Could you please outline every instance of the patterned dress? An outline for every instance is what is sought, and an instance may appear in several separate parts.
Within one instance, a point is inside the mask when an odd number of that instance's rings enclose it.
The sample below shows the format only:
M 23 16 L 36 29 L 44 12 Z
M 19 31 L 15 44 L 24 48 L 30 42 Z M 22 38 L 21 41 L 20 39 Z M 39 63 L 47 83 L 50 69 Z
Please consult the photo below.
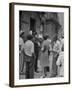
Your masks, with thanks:
M 49 46 L 51 42 L 51 41 L 47 39 L 48 40 L 44 40 L 42 44 L 42 50 L 44 50 L 45 47 L 45 51 L 43 51 L 41 53 L 40 63 L 43 71 L 44 67 L 49 67 L 49 55 L 48 54 Z

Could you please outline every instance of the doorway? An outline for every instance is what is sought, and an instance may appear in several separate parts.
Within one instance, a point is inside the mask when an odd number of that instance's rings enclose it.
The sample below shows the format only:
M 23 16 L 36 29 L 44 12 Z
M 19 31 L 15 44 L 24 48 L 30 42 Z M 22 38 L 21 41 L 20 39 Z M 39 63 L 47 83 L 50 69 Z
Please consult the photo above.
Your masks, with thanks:
M 31 29 L 33 33 L 36 32 L 36 20 L 32 18 L 30 18 L 30 31 Z

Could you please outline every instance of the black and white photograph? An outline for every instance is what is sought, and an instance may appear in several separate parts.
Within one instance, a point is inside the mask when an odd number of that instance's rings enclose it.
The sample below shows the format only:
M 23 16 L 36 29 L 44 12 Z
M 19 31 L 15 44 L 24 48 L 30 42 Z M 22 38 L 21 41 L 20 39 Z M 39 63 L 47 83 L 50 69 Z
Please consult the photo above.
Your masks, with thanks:
M 32 4 L 11 3 L 11 8 L 10 10 L 12 11 L 10 15 L 11 17 L 11 24 L 10 29 L 12 33 L 10 33 L 11 37 L 11 41 L 10 46 L 12 48 L 11 51 L 10 71 L 10 85 L 14 86 L 18 86 L 22 85 L 26 86 L 31 85 L 29 86 L 40 85 L 45 85 L 58 84 L 62 84 L 66 83 L 66 84 L 70 82 L 70 57 L 69 59 L 70 50 L 69 52 L 70 46 L 70 36 L 69 38 L 70 30 L 70 8 L 69 6 L 46 5 Z M 12 81 L 14 82 L 11 82 Z
M 44 78 L 59 77 L 63 77 L 64 75 L 64 13 L 52 12 L 45 12 L 23 11 L 19 11 L 19 78 L 22 79 L 27 79 L 40 78 Z

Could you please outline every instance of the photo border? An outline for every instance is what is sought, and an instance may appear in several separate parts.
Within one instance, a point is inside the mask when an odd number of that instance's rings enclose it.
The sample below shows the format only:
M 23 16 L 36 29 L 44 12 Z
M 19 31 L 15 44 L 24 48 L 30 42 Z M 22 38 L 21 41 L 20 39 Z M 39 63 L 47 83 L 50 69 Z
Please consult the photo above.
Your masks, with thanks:
M 70 6 L 59 5 L 55 5 L 41 4 L 35 4 L 31 3 L 33 4 L 25 3 L 13 3 L 15 2 L 9 4 L 9 86 L 12 87 L 26 87 L 35 86 L 39 86 L 52 85 L 57 85 L 66 84 L 70 84 Z M 52 83 L 44 84 L 46 83 L 42 84 L 38 84 L 30 85 L 32 84 L 28 85 L 14 85 L 14 5 L 23 5 L 34 6 L 38 6 L 51 7 L 55 7 L 68 8 L 69 10 L 68 15 L 69 13 L 69 56 L 68 54 L 69 58 L 69 73 L 68 82 L 63 82 L 65 83 L 61 82 L 63 83 Z

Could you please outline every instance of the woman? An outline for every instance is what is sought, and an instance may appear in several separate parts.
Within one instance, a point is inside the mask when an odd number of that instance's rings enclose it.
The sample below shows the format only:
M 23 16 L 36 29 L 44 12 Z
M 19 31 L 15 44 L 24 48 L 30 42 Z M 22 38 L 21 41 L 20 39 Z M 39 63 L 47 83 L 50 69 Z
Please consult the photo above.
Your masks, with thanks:
M 50 43 L 50 40 L 48 40 L 48 35 L 45 35 L 44 37 L 44 41 L 43 41 L 41 50 L 42 52 L 41 51 L 41 56 L 40 61 L 42 69 L 42 73 L 43 77 L 46 77 L 47 75 L 47 71 L 49 71 L 49 58 L 48 54 L 49 56 L 48 52 Z M 41 77 L 42 77 L 42 76 L 41 75 Z

